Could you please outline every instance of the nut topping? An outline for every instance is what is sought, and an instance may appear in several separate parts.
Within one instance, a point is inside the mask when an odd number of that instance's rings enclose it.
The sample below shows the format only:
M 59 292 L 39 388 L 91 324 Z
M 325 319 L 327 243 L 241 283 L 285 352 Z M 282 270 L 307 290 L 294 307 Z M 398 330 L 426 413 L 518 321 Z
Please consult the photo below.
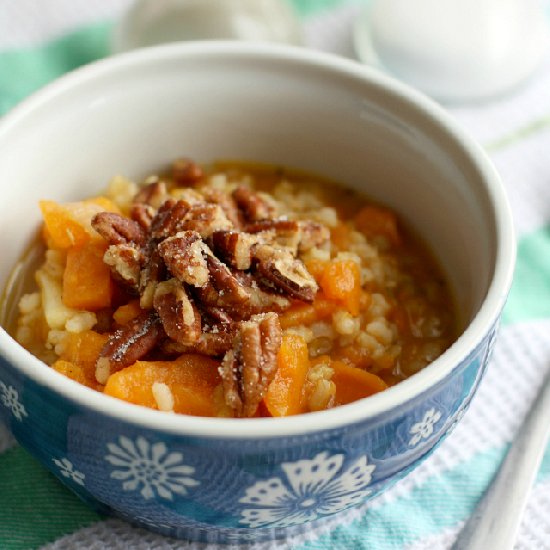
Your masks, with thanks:
M 263 245 L 257 249 L 258 262 L 256 268 L 259 282 L 269 288 L 287 295 L 292 298 L 312 302 L 318 290 L 318 286 L 315 280 L 301 261 L 295 258 L 289 253 L 282 250 L 277 250 L 268 245 Z
M 121 328 L 115 331 L 101 350 L 96 365 L 96 378 L 99 383 L 105 384 L 110 374 L 131 365 L 143 357 L 157 345 L 162 335 L 159 319 L 155 313 L 143 313 Z
M 243 232 L 233 231 L 215 231 L 212 235 L 212 241 L 214 252 L 231 267 L 240 270 L 246 270 L 251 267 L 252 247 L 258 242 L 258 238 Z
M 277 355 L 281 345 L 282 337 L 282 332 L 277 314 L 273 312 L 253 317 L 248 321 L 240 322 L 233 349 L 227 352 L 219 369 L 222 379 L 226 404 L 240 417 L 250 417 L 254 415 L 265 393 L 277 370 Z
M 141 245 L 145 242 L 145 235 L 139 224 L 119 214 L 110 212 L 100 212 L 94 216 L 91 222 L 93 228 L 104 238 L 111 244 L 124 244 L 133 243 Z
M 115 279 L 129 287 L 135 291 L 139 290 L 140 273 L 143 260 L 143 256 L 140 250 L 129 244 L 118 244 L 109 246 L 103 257 L 103 262 L 110 267 Z
M 158 209 L 165 201 L 168 198 L 166 186 L 165 182 L 156 179 L 141 189 L 134 198 L 134 203 L 149 205 L 156 209 Z
M 165 331 L 169 338 L 181 344 L 192 344 L 198 340 L 201 334 L 201 317 L 197 308 L 189 298 L 186 293 L 182 285 L 175 279 L 172 279 L 158 284 L 155 290 L 153 304 L 162 322 Z
M 243 212 L 246 219 L 251 222 L 273 218 L 276 212 L 276 206 L 258 193 L 252 191 L 244 186 L 240 186 L 234 190 L 232 195 L 237 205 Z
M 189 160 L 174 163 L 173 177 L 178 188 L 167 194 L 166 185 L 158 179 L 152 180 L 135 195 L 130 211 L 131 218 L 105 212 L 94 216 L 93 227 L 110 243 L 103 260 L 111 268 L 114 278 L 139 295 L 140 306 L 144 313 L 114 333 L 102 350 L 96 365 L 96 379 L 103 384 L 112 372 L 130 365 L 158 347 L 162 356 L 195 353 L 223 358 L 220 368 L 226 402 L 238 416 L 253 417 L 275 373 L 282 334 L 277 313 L 286 310 L 294 299 L 312 301 L 318 289 L 316 282 L 298 257 L 300 253 L 325 242 L 330 236 L 327 228 L 313 222 L 276 218 L 275 201 L 242 185 L 231 192 L 203 185 L 193 189 L 181 185 L 193 185 L 203 179 L 202 169 Z
M 203 171 L 196 163 L 189 159 L 181 158 L 173 162 L 172 167 L 172 176 L 177 186 L 191 186 L 195 185 L 203 179 Z
M 169 237 L 159 244 L 158 250 L 166 265 L 172 275 L 182 282 L 198 287 L 202 287 L 208 282 L 209 276 L 209 272 L 205 256 L 211 252 L 196 231 L 184 231 L 178 233 L 172 237 Z

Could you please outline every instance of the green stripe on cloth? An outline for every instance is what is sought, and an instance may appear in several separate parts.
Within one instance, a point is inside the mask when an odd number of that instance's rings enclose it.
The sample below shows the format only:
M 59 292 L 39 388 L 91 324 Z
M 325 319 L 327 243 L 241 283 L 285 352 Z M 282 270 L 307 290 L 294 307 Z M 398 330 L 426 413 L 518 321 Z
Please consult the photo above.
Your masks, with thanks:
M 520 239 L 518 247 L 517 262 L 513 283 L 508 301 L 503 314 L 502 322 L 506 324 L 531 319 L 550 318 L 550 225 L 543 228 Z
M 31 93 L 63 74 L 82 65 L 106 56 L 109 52 L 109 41 L 111 25 L 105 22 L 85 27 L 60 38 L 37 47 L 0 52 L 0 115 L 6 112 Z
M 110 35 L 112 23 L 103 22 L 86 26 L 58 39 L 33 47 L 0 52 L 0 115 L 5 113 L 23 99 L 52 80 L 75 68 L 106 56 L 110 53 Z M 342 0 L 291 0 L 298 14 L 303 17 L 347 3 Z
M 45 469 L 23 449 L 16 447 L 0 455 L 0 549 L 5 550 L 30 550 L 100 520 L 100 516 L 93 512 L 72 493 L 63 487 L 52 474 Z

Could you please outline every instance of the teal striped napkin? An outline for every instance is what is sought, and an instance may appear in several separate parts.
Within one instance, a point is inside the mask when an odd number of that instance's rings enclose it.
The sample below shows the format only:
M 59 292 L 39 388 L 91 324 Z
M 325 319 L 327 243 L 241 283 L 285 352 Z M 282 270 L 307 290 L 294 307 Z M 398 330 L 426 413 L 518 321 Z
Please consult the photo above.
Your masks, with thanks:
M 494 472 L 536 392 L 545 371 L 550 367 L 550 164 L 550 103 L 547 96 L 550 85 L 550 60 L 528 84 L 513 94 L 485 104 L 449 109 L 461 124 L 487 149 L 502 177 L 512 203 L 519 239 L 518 262 L 513 289 L 504 315 L 502 331 L 488 373 L 472 406 L 454 433 L 413 473 L 363 508 L 346 513 L 320 531 L 275 546 L 303 550 L 343 548 L 433 550 L 449 548 L 462 522 L 467 518 Z M 205 546 L 181 543 L 136 529 L 120 521 L 103 518 L 88 509 L 13 441 L 7 430 L 0 425 L 0 548 L 7 550 L 38 548 L 60 549 L 71 548 L 200 548 Z M 0 0 L 0 115 L 36 89 L 73 68 L 108 55 L 111 22 L 128 4 L 128 0 L 52 0 L 46 5 L 38 0 Z M 339 0 L 293 0 L 303 20 L 309 45 L 344 55 L 351 55 L 351 27 L 362 2 Z M 550 455 L 547 451 L 529 502 L 516 547 L 520 549 L 550 549 Z

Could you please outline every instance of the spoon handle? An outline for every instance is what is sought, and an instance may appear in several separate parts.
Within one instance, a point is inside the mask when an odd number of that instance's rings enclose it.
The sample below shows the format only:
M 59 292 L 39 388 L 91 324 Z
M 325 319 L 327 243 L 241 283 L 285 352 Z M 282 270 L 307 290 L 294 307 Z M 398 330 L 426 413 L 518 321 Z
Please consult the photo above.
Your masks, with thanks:
M 452 547 L 453 550 L 485 550 L 492 548 L 502 550 L 512 549 L 529 492 L 541 462 L 550 433 L 550 371 L 546 376 L 541 389 L 509 449 L 497 473 Z

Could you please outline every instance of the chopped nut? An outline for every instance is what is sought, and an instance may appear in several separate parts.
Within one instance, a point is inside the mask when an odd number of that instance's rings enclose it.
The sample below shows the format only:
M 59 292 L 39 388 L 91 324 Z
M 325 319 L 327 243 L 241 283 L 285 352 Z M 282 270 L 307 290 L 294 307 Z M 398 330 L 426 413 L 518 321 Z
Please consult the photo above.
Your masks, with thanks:
M 151 224 L 151 238 L 160 240 L 175 234 L 179 231 L 184 230 L 183 224 L 186 215 L 190 207 L 189 203 L 181 200 L 168 199 L 160 206 Z
M 145 236 L 141 227 L 134 221 L 116 213 L 108 212 L 100 212 L 94 216 L 91 222 L 93 228 L 111 244 L 123 244 L 134 243 L 140 245 L 145 242 Z
M 130 215 L 131 219 L 137 223 L 142 229 L 145 233 L 149 232 L 151 227 L 152 221 L 155 215 L 155 210 L 152 206 L 145 204 L 133 204 L 130 211 Z
M 153 304 L 162 322 L 165 331 L 168 336 L 175 341 L 182 344 L 191 344 L 197 341 L 201 334 L 202 323 L 200 314 L 197 308 L 189 298 L 186 293 L 182 285 L 175 279 L 172 279 L 158 284 L 155 290 Z
M 311 249 L 322 245 L 329 241 L 330 237 L 330 230 L 325 225 L 308 220 L 308 221 L 299 221 L 300 233 L 299 252 L 305 252 Z
M 211 188 L 204 190 L 204 196 L 207 201 L 211 203 L 217 204 L 221 207 L 229 221 L 230 221 L 235 228 L 241 228 L 243 222 L 241 213 L 232 197 L 226 193 L 220 190 Z
M 252 317 L 249 321 L 240 322 L 233 349 L 227 352 L 220 366 L 220 374 L 222 378 L 226 404 L 234 410 L 237 416 L 250 417 L 254 415 L 265 393 L 277 370 L 277 355 L 281 345 L 282 333 L 277 314 L 273 313 L 269 313 Z
M 202 288 L 198 289 L 199 296 L 204 300 L 206 304 L 213 306 L 222 307 L 246 303 L 250 296 L 246 289 L 232 271 L 215 256 L 209 255 L 206 258 L 208 268 L 210 275 L 210 282 Z
M 318 286 L 315 280 L 301 261 L 296 259 L 290 254 L 267 245 L 261 245 L 255 252 L 258 261 L 256 269 L 258 281 L 269 288 L 283 293 L 293 298 L 309 302 L 313 300 L 318 290 Z
M 159 318 L 155 313 L 144 313 L 113 333 L 100 352 L 96 365 L 96 378 L 99 383 L 105 384 L 110 374 L 128 366 L 140 359 L 156 346 L 162 334 Z
M 196 185 L 203 177 L 203 172 L 200 166 L 191 160 L 186 158 L 181 158 L 173 162 L 172 167 L 172 176 L 177 186 L 189 186 Z
M 143 254 L 134 246 L 130 244 L 116 244 L 108 247 L 103 258 L 104 262 L 111 268 L 114 278 L 136 291 L 139 290 L 139 284 L 141 268 L 143 261 Z
M 197 231 L 203 239 L 210 237 L 214 231 L 224 230 L 228 230 L 232 228 L 232 224 L 226 216 L 222 208 L 216 204 L 210 204 L 205 202 L 191 205 L 189 210 L 185 217 L 184 223 L 182 229 Z
M 231 267 L 241 270 L 246 270 L 251 267 L 252 247 L 258 242 L 257 238 L 247 233 L 235 231 L 215 231 L 212 235 L 212 242 L 215 253 L 225 262 Z
M 194 286 L 201 287 L 207 283 L 209 278 L 209 271 L 207 265 L 206 257 L 210 252 L 198 233 L 194 231 L 182 231 L 171 237 L 166 238 L 158 247 L 159 252 L 169 270 L 179 281 L 187 283 Z
M 153 306 L 153 300 L 154 294 L 157 284 L 165 278 L 166 267 L 155 243 L 151 242 L 146 252 L 146 257 L 142 271 L 141 269 L 139 286 L 140 296 L 140 305 L 142 309 L 151 309 Z
M 243 186 L 240 186 L 234 190 L 232 196 L 235 201 L 247 220 L 253 222 L 261 220 L 273 218 L 276 212 L 275 206 L 265 198 Z
M 156 179 L 144 187 L 134 196 L 134 203 L 149 205 L 156 209 L 157 209 L 164 203 L 168 196 L 165 182 Z
M 197 353 L 217 357 L 223 356 L 226 352 L 232 348 L 233 338 L 233 333 L 230 331 L 220 331 L 215 333 L 211 332 L 203 332 L 197 341 L 191 344 L 181 344 L 172 340 L 166 341 L 163 345 L 163 351 L 169 355 L 180 355 L 184 353 Z

